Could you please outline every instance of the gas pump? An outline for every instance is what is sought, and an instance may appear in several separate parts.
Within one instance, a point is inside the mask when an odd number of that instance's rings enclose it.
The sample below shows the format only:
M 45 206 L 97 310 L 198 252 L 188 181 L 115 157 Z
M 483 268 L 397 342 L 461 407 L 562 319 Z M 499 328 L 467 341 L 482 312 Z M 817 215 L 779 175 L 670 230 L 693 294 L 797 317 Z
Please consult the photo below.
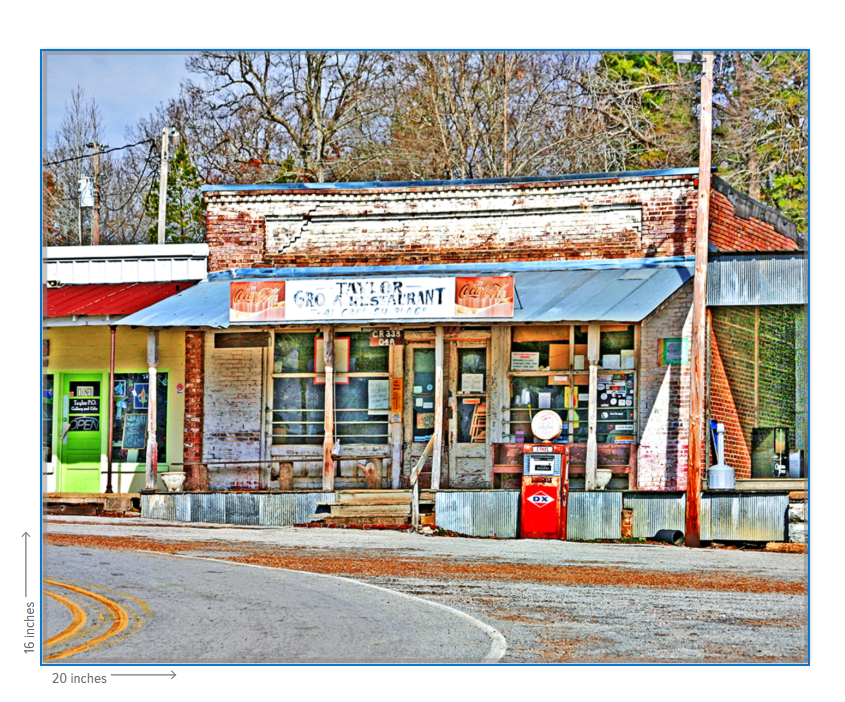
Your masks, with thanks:
M 532 422 L 532 431 L 536 437 L 542 439 L 544 443 L 525 444 L 523 448 L 523 468 L 520 531 L 521 538 L 566 539 L 566 529 L 568 488 L 568 446 L 550 443 L 561 434 L 563 424 L 561 418 L 552 410 L 545 410 L 536 414 Z

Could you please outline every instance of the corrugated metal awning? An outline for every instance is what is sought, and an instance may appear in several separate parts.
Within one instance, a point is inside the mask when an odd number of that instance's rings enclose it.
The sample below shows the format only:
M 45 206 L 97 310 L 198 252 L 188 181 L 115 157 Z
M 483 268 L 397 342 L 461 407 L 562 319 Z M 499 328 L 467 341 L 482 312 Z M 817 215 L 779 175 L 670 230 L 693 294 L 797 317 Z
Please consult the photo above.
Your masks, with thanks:
M 517 296 L 513 318 L 482 320 L 486 324 L 497 321 L 520 323 L 581 322 L 600 321 L 639 322 L 693 276 L 693 261 L 648 259 L 635 266 L 629 261 L 558 262 L 559 270 L 549 268 L 550 264 L 538 265 L 539 270 L 526 269 L 530 264 L 511 264 L 511 271 L 503 264 L 492 265 L 486 270 L 473 269 L 473 275 L 514 275 Z M 123 319 L 119 324 L 137 326 L 164 327 L 198 327 L 229 328 L 229 285 L 233 280 L 244 281 L 254 279 L 306 277 L 344 277 L 359 280 L 371 277 L 383 277 L 400 271 L 380 271 L 378 267 L 370 267 L 364 272 L 361 268 L 303 269 L 278 269 L 263 276 L 229 276 L 201 282 L 190 289 Z M 465 269 L 456 266 L 454 271 L 444 270 L 445 266 L 415 266 L 412 271 L 401 271 L 402 275 L 429 275 L 458 274 Z M 353 323 L 422 323 L 420 319 L 381 319 L 372 320 L 355 319 Z M 441 320 L 425 319 L 425 323 L 441 322 L 464 324 L 467 318 L 450 318 Z M 307 322 L 291 320 L 283 324 L 313 326 L 314 321 Z
M 196 283 L 190 282 L 182 282 L 99 284 L 67 285 L 56 288 L 44 288 L 43 308 L 44 318 L 55 318 L 76 315 L 129 315 L 186 290 Z

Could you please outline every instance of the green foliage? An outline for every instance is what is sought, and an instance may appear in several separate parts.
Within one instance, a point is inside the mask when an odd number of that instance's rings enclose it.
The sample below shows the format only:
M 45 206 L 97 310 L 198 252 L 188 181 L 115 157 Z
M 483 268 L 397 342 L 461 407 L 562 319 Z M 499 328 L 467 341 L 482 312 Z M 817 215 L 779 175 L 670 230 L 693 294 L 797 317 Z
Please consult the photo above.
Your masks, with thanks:
M 182 140 L 169 161 L 167 180 L 167 198 L 165 216 L 165 243 L 184 243 L 201 242 L 205 239 L 203 203 L 200 190 L 202 183 L 185 144 Z M 154 220 L 149 229 L 150 243 L 157 242 L 158 227 L 159 193 L 160 182 L 157 178 L 144 201 L 145 213 Z

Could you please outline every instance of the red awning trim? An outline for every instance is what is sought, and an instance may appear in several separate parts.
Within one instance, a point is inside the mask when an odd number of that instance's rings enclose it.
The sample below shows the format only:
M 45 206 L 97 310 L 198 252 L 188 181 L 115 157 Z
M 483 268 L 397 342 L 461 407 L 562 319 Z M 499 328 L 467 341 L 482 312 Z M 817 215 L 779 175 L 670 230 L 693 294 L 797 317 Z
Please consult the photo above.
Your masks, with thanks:
M 67 285 L 54 289 L 44 288 L 43 309 L 44 317 L 53 318 L 75 315 L 129 315 L 193 286 L 195 281 L 178 282 L 103 284 Z

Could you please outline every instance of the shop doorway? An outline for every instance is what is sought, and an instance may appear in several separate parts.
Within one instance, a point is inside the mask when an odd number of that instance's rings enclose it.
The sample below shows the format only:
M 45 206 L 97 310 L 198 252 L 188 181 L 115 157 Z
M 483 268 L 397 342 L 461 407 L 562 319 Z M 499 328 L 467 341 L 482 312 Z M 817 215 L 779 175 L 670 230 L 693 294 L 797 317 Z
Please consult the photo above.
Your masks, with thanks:
M 412 342 L 406 346 L 405 385 L 411 390 L 406 396 L 410 406 L 406 415 L 411 423 L 406 423 L 404 459 L 405 468 L 401 486 L 407 487 L 407 477 L 422 455 L 426 445 L 435 432 L 435 387 L 436 367 L 434 342 Z M 431 488 L 432 464 L 429 457 L 420 475 L 419 484 L 421 488 Z M 440 487 L 448 487 L 447 461 L 448 445 L 444 439 Z
M 489 443 L 488 439 L 490 347 L 487 341 L 454 340 L 448 342 L 447 357 L 446 387 L 450 405 L 448 439 L 449 473 L 451 487 L 476 488 L 490 487 L 486 474 Z
M 59 491 L 67 493 L 98 493 L 100 489 L 103 417 L 107 415 L 102 399 L 103 381 L 102 374 L 70 374 L 64 376 L 62 382 L 62 419 L 59 453 L 61 471 L 59 477 Z

